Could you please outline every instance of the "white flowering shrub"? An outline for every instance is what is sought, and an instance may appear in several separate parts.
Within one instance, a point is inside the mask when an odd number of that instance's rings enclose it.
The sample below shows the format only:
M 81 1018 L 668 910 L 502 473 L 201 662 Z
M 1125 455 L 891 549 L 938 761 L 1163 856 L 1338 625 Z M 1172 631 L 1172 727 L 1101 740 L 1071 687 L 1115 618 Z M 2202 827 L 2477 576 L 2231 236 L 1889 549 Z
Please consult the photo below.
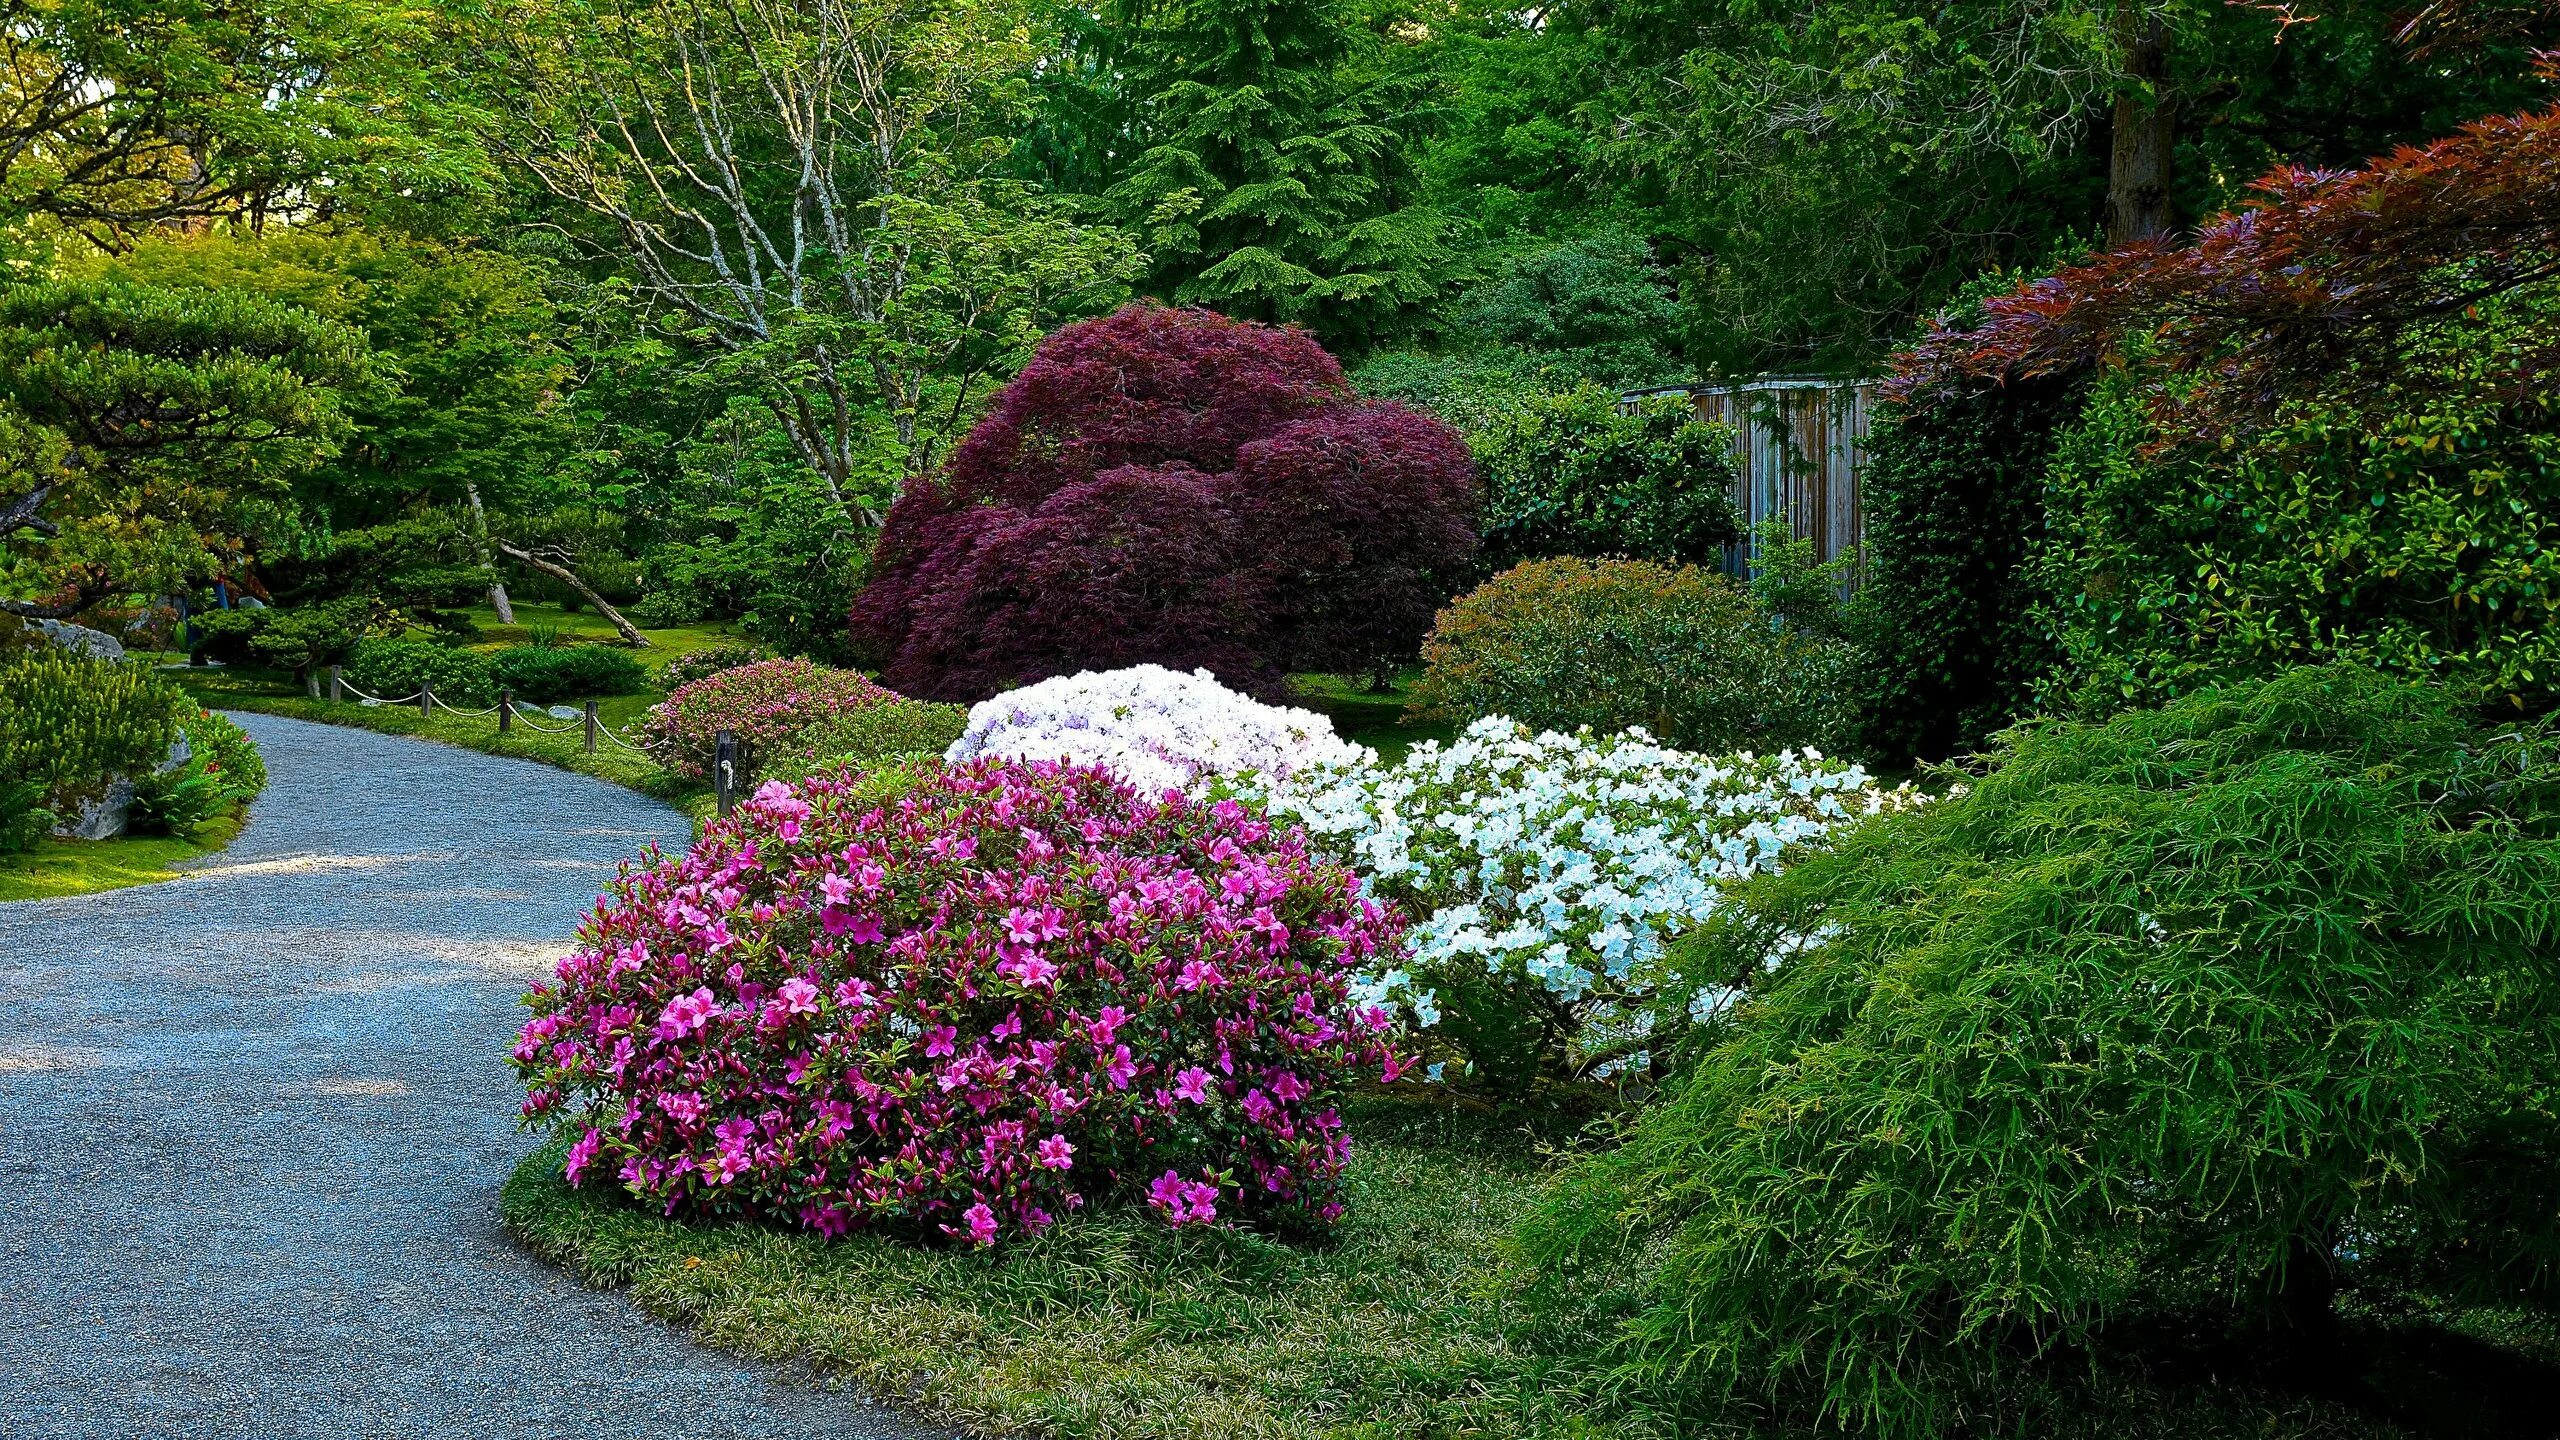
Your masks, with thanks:
M 988 699 L 971 709 L 966 730 L 945 755 L 954 764 L 977 759 L 1056 760 L 1107 767 L 1150 795 L 1176 788 L 1196 795 L 1219 779 L 1254 772 L 1281 780 L 1313 765 L 1355 770 L 1375 763 L 1375 753 L 1339 738 L 1328 718 L 1309 710 L 1263 704 L 1222 686 L 1206 669 L 1185 673 L 1151 665 L 1053 678 Z
M 1398 1003 L 1418 1027 L 1449 1026 L 1451 1043 L 1487 1068 L 1555 1067 L 1600 1072 L 1640 1057 L 1667 943 L 1714 914 L 1731 883 L 1777 868 L 1842 825 L 1919 802 L 1917 791 L 1879 786 L 1863 769 L 1808 751 L 1709 757 L 1665 748 L 1640 729 L 1613 736 L 1536 732 L 1502 716 L 1476 720 L 1454 744 L 1418 744 L 1399 764 L 1316 764 L 1284 777 L 1247 777 L 1235 787 L 1280 819 L 1303 825 L 1318 848 L 1358 869 L 1378 891 L 1416 915 L 1408 966 L 1365 977 L 1367 999 Z M 1729 996 L 1691 996 L 1692 1012 L 1712 1011 Z

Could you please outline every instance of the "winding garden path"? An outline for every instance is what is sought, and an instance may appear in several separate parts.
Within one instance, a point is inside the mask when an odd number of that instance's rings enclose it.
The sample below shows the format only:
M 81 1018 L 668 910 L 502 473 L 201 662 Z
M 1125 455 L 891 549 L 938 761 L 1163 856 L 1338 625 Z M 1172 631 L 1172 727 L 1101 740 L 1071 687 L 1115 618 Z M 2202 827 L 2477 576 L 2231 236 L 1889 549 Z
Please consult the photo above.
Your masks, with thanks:
M 933 1435 L 851 1395 L 706 1351 L 612 1295 L 591 1292 L 510 1244 L 496 1221 L 497 1187 L 533 1142 L 512 1124 L 518 1099 L 505 1062 L 524 981 L 544 969 L 620 856 L 688 834 L 678 812 L 606 784 L 545 767 L 343 728 L 246 715 L 274 778 L 235 845 L 200 871 L 154 888 L 0 906 L 0 1431 L 8 1437 L 896 1437 Z

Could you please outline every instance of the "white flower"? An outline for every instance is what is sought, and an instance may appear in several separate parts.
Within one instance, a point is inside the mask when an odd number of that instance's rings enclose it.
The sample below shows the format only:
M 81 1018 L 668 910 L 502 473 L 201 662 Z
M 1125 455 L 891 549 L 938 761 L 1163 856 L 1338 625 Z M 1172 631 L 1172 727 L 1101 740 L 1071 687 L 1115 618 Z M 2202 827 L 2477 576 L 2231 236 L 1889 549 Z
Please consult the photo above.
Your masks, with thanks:
M 1453 744 L 1419 744 L 1397 765 L 1326 760 L 1236 782 L 1278 819 L 1303 826 L 1316 846 L 1364 872 L 1374 892 L 1423 917 L 1411 932 L 1411 968 L 1376 976 L 1364 994 L 1401 1001 L 1417 1024 L 1432 1024 L 1439 1007 L 1416 1002 L 1451 967 L 1530 980 L 1596 1023 L 1656 989 L 1667 943 L 1715 913 L 1726 886 L 1783 864 L 1857 819 L 1919 803 L 1910 787 L 1883 789 L 1863 770 L 1808 751 L 1707 757 L 1666 749 L 1639 730 L 1608 737 L 1538 733 L 1498 715 L 1474 722 Z M 1707 996 L 1706 1014 L 1731 1004 L 1730 996 Z
M 945 753 L 953 764 L 986 757 L 1103 765 L 1149 794 L 1175 789 L 1198 795 L 1218 779 L 1257 771 L 1282 780 L 1314 765 L 1356 769 L 1374 762 L 1374 753 L 1338 738 L 1328 718 L 1310 711 L 1262 704 L 1220 685 L 1206 669 L 1184 674 L 1154 665 L 1058 677 L 994 697 L 973 707 L 965 733 Z M 1346 811 L 1358 801 L 1348 793 L 1334 804 Z

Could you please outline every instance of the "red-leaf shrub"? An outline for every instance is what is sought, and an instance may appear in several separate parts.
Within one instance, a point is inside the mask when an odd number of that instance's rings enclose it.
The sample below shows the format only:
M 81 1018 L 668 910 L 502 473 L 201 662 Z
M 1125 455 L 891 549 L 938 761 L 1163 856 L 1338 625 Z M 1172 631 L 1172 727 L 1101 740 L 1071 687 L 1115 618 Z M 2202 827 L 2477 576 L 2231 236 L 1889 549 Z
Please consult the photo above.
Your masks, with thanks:
M 1908 398 L 1937 385 L 2069 373 L 2101 362 L 2137 336 L 2148 359 L 2183 380 L 2156 386 L 2158 409 L 2179 412 L 2191 432 L 2213 439 L 2296 396 L 2318 389 L 2335 402 L 2358 390 L 2395 414 L 2406 402 L 2408 385 L 2427 379 L 2416 337 L 2462 325 L 2473 306 L 2519 290 L 2553 285 L 2560 267 L 2560 108 L 2476 121 L 2448 139 L 2397 151 L 2345 172 L 2281 166 L 2259 180 L 2260 199 L 2205 226 L 2190 245 L 2135 245 L 1984 302 L 1981 326 L 1942 324 L 1899 362 L 1889 390 Z M 2560 336 L 2545 330 L 2518 358 L 2519 393 L 2530 393 L 2560 360 Z
M 1153 662 L 1180 669 L 1205 667 L 1243 688 L 1267 690 L 1289 669 L 1357 670 L 1390 663 L 1411 651 L 1474 552 L 1475 473 L 1461 439 L 1443 423 L 1392 404 L 1359 402 L 1331 357 L 1304 332 L 1234 321 L 1203 311 L 1139 305 L 1058 331 L 1002 392 L 939 477 L 911 486 L 892 508 L 851 618 L 855 637 L 902 692 L 965 701 L 1053 675 Z
M 1358 894 L 1354 880 L 1235 803 L 1148 802 L 1098 769 L 988 762 L 905 777 L 905 792 L 845 772 L 792 789 L 772 782 L 683 856 L 625 869 L 549 985 L 534 989 L 514 1060 L 529 1090 L 525 1113 L 577 1127 L 566 1170 L 572 1185 L 607 1176 L 674 1212 L 790 1220 L 829 1235 L 869 1225 L 990 1243 L 1095 1201 L 1144 1197 L 1174 1224 L 1242 1216 L 1301 1226 L 1335 1220 L 1348 1142 L 1334 1102 L 1355 1069 L 1398 1066 L 1380 1036 L 1386 1016 L 1349 1000 L 1352 971 L 1401 945 L 1401 919 Z
M 810 727 L 850 711 L 886 703 L 900 698 L 857 673 L 794 659 L 777 659 L 736 666 L 681 685 L 649 711 L 641 727 L 641 749 L 670 770 L 693 780 L 707 779 L 715 752 L 717 731 L 730 730 L 751 750 L 770 748 Z

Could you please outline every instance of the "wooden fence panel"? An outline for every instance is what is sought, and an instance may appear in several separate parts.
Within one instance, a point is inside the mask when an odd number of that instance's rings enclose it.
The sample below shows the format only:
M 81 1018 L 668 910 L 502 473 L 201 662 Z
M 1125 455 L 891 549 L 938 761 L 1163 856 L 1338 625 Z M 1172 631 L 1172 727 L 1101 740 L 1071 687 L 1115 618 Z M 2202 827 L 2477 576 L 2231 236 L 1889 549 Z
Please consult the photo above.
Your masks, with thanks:
M 1854 588 L 1863 566 L 1864 522 L 1859 481 L 1877 389 L 1876 382 L 1776 377 L 1742 384 L 1636 392 L 1626 397 L 1684 392 L 1702 417 L 1734 429 L 1737 467 L 1734 502 L 1749 529 L 1771 516 L 1783 517 L 1795 535 L 1815 541 L 1819 559 L 1855 556 L 1849 584 Z M 1754 539 L 1732 558 L 1732 569 L 1740 570 L 1757 550 Z

